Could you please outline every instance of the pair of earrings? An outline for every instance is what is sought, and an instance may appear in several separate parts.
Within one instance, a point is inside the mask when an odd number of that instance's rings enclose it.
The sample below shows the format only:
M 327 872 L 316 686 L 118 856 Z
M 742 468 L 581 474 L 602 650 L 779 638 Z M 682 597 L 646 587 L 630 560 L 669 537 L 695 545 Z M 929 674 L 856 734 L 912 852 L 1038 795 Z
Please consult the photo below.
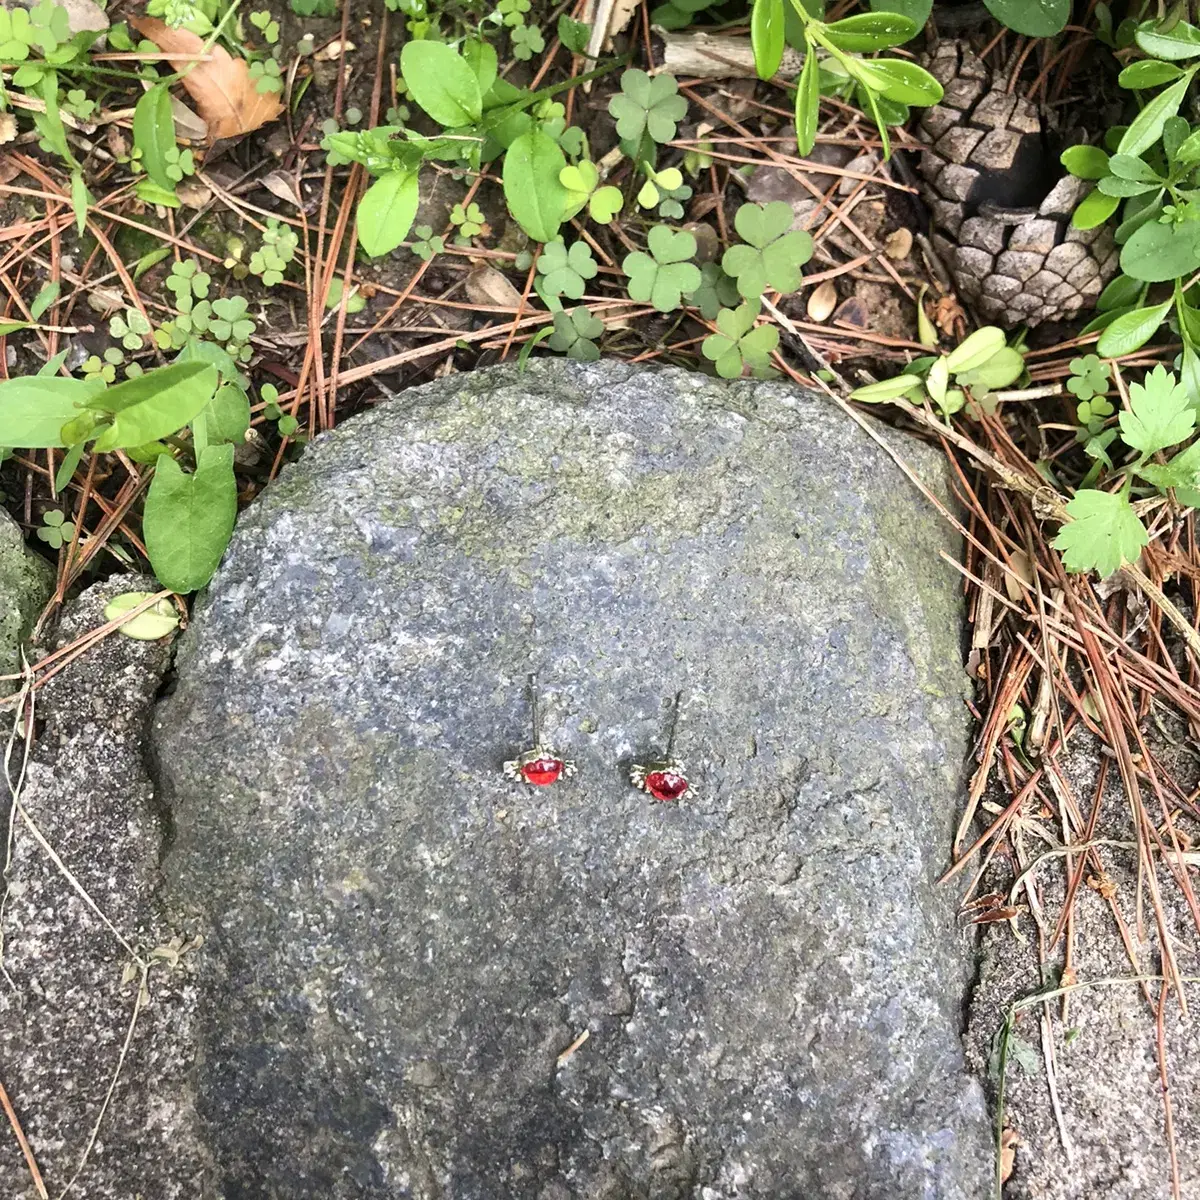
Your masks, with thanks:
M 506 761 L 502 770 L 507 778 L 538 787 L 550 786 L 564 777 L 572 777 L 577 772 L 574 763 L 559 756 L 541 737 L 535 675 L 530 675 L 529 680 L 533 741 L 532 747 L 513 760 Z M 666 751 L 663 759 L 645 764 L 633 764 L 630 775 L 630 782 L 658 802 L 678 801 L 691 789 L 683 763 L 671 757 L 682 691 L 675 695 Z

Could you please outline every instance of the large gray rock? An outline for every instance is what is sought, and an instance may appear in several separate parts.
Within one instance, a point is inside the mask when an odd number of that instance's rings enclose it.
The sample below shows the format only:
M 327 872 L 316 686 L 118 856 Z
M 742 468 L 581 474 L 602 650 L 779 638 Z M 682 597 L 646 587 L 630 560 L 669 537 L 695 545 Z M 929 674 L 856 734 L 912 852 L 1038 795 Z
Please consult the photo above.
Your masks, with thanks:
M 780 384 L 724 383 L 677 371 L 551 363 L 451 377 L 407 393 L 320 440 L 248 512 L 182 646 L 177 692 L 160 708 L 155 749 L 175 836 L 165 861 L 170 904 L 211 924 L 200 966 L 195 1103 L 216 1170 L 206 1193 L 231 1197 L 600 1200 L 760 1197 L 985 1197 L 991 1171 L 991 1140 L 980 1089 L 964 1072 L 959 1034 L 973 953 L 954 926 L 952 894 L 933 883 L 945 862 L 966 748 L 958 580 L 937 554 L 955 548 L 950 533 L 873 441 L 821 398 Z M 530 741 L 525 678 L 538 671 L 547 737 L 579 765 L 576 779 L 539 791 L 507 782 L 499 767 Z M 628 784 L 630 764 L 662 751 L 670 697 L 684 693 L 677 742 L 696 784 L 681 804 L 653 804 Z M 902 452 L 933 478 L 936 456 L 906 442 Z
M 195 1049 L 189 1030 L 188 938 L 170 926 L 154 897 L 167 817 L 157 806 L 145 762 L 146 730 L 169 655 L 167 645 L 112 634 L 38 688 L 34 710 L 38 735 L 26 764 L 18 747 L 11 775 L 20 781 L 20 809 L 14 814 L 7 896 L 0 908 L 0 1074 L 50 1194 L 57 1197 L 73 1178 L 80 1200 L 196 1200 L 204 1174 L 204 1146 L 196 1135 L 185 1078 Z M 151 579 L 125 576 L 99 582 L 65 607 L 52 645 L 62 647 L 104 623 L 104 604 L 119 592 L 154 587 Z M 31 1200 L 39 1194 L 6 1121 L 0 1121 L 0 1198 Z M 151 967 L 145 1006 L 138 1004 L 141 973 L 133 967 L 132 951 Z
M 38 613 L 49 597 L 54 576 L 49 563 L 27 548 L 19 528 L 6 513 L 0 511 L 0 674 L 12 674 L 20 669 L 19 649 L 23 638 L 27 636 Z M 14 686 L 0 682 L 0 696 L 15 690 Z

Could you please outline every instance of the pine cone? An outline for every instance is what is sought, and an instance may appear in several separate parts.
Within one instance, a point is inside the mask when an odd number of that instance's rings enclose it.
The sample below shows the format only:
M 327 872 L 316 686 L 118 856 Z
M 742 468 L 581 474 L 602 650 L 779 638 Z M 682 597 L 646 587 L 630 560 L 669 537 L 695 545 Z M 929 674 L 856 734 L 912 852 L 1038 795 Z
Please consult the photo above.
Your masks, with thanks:
M 934 245 L 951 271 L 960 294 L 986 319 L 1006 326 L 1068 319 L 1094 304 L 1104 285 L 1117 271 L 1118 253 L 1108 226 L 1083 231 L 1070 227 L 1070 215 L 1090 185 L 1062 172 L 1047 140 L 1037 108 L 1026 98 L 1011 94 L 963 41 L 948 41 L 940 43 L 925 65 L 944 87 L 943 102 L 922 112 L 917 135 L 933 148 L 921 154 L 920 170 L 925 183 L 923 193 L 934 217 Z

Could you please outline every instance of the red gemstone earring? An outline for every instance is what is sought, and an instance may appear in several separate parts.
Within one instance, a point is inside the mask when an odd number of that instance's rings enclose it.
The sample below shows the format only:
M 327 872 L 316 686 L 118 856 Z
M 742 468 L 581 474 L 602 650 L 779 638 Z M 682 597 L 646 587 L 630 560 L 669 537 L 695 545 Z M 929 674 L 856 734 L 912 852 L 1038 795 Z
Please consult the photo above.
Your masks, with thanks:
M 670 802 L 680 800 L 691 788 L 682 762 L 672 757 L 682 692 L 677 692 L 674 701 L 671 723 L 665 755 L 662 760 L 644 764 L 634 764 L 631 771 L 631 781 L 634 786 L 647 793 L 658 802 Z
M 549 786 L 557 782 L 560 778 L 573 776 L 576 772 L 574 763 L 561 757 L 541 739 L 537 694 L 536 675 L 530 674 L 528 678 L 532 716 L 533 746 L 518 758 L 504 762 L 503 774 L 511 780 L 539 787 Z

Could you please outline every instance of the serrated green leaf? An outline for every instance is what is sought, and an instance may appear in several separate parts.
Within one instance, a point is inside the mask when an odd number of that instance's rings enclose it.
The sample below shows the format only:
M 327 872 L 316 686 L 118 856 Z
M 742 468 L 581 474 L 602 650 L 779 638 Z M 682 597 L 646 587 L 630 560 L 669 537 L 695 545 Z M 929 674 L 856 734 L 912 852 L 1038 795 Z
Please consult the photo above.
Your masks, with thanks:
M 1126 495 L 1086 489 L 1078 493 L 1065 507 L 1072 521 L 1063 525 L 1052 544 L 1062 552 L 1064 566 L 1069 572 L 1079 573 L 1095 570 L 1103 577 L 1110 575 L 1125 563 L 1134 563 L 1150 539 Z
M 1200 440 L 1177 455 L 1165 464 L 1145 463 L 1137 468 L 1137 473 L 1163 491 L 1169 488 L 1187 488 L 1194 489 L 1200 486 Z
M 1129 408 L 1118 415 L 1123 439 L 1130 447 L 1148 456 L 1184 441 L 1195 428 L 1195 410 L 1191 407 L 1186 388 L 1161 364 L 1147 374 L 1142 383 L 1131 384 L 1129 390 Z

